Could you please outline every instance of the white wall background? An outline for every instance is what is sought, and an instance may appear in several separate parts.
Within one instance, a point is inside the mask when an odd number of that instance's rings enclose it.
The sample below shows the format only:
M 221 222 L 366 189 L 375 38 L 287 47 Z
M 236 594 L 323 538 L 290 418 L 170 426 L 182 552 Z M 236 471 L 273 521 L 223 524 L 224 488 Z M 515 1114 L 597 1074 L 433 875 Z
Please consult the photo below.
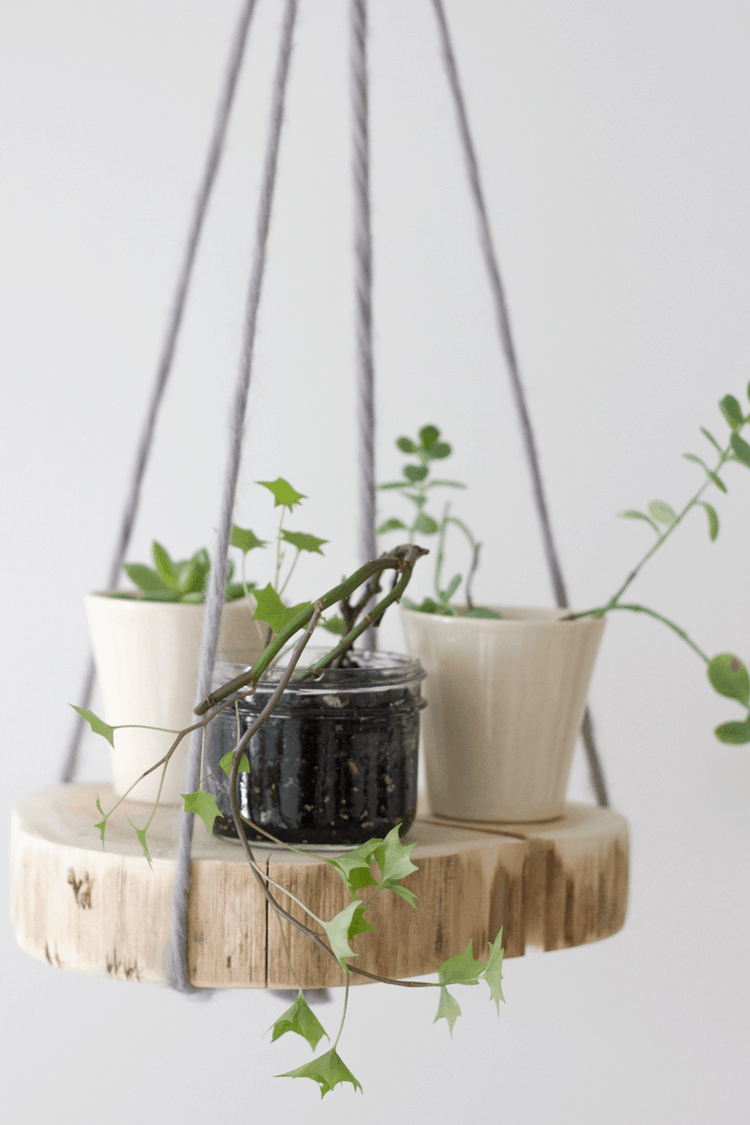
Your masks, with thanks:
M 314 1085 L 269 1077 L 304 1060 L 307 1047 L 260 1038 L 282 1007 L 271 994 L 229 993 L 199 1005 L 162 990 L 72 976 L 27 958 L 3 923 L 3 1101 L 16 1125 L 183 1120 L 291 1115 L 343 1123 L 354 1108 L 370 1123 L 397 1115 L 438 1124 L 471 1119 L 568 1125 L 747 1121 L 748 907 L 750 750 L 717 744 L 711 728 L 736 710 L 711 692 L 695 657 L 654 622 L 611 620 L 591 696 L 615 805 L 632 820 L 631 912 L 624 933 L 597 946 L 509 962 L 501 1019 L 478 989 L 467 991 L 453 1041 L 432 1021 L 434 997 L 374 987 L 356 991 L 341 1052 L 366 1091 L 337 1090 L 321 1104 Z M 590 606 L 611 593 L 647 544 L 649 531 L 613 516 L 658 496 L 677 505 L 696 485 L 696 471 L 679 454 L 700 449 L 699 424 L 725 432 L 715 404 L 727 391 L 742 397 L 749 376 L 750 12 L 742 0 L 565 0 L 447 0 L 572 602 Z M 31 789 L 55 782 L 87 646 L 81 594 L 103 583 L 239 0 L 98 3 L 93 0 L 5 0 L 0 8 L 0 248 L 2 395 L 4 814 Z M 372 6 L 372 111 L 380 478 L 399 469 L 393 438 L 433 421 L 457 447 L 452 472 L 471 484 L 460 511 L 487 543 L 477 593 L 487 601 L 550 602 L 520 442 L 501 359 L 430 8 L 426 0 L 377 0 Z M 296 525 L 332 541 L 326 558 L 305 572 L 316 590 L 354 563 L 354 461 L 346 6 L 343 0 L 302 0 L 237 518 L 262 533 L 272 526 L 255 479 L 285 475 L 309 497 Z M 141 560 L 156 535 L 181 556 L 212 540 L 224 454 L 226 405 L 233 380 L 281 0 L 260 0 L 228 149 L 130 556 Z M 732 467 L 718 543 L 710 545 L 699 513 L 641 579 L 633 594 L 678 619 L 707 650 L 750 652 L 750 475 Z M 105 744 L 86 744 L 83 778 L 106 777 Z M 576 763 L 572 796 L 589 798 L 583 764 Z M 334 1026 L 342 999 L 337 993 L 322 1018 Z M 399 647 L 398 622 L 387 627 L 389 644 Z M 294 596 L 310 592 L 301 568 Z

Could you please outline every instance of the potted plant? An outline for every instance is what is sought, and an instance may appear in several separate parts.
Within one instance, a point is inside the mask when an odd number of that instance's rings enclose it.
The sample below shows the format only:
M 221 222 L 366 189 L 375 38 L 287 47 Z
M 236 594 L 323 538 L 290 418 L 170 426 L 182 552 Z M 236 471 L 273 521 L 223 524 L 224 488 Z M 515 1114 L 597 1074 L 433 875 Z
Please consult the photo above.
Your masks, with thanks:
M 451 449 L 434 426 L 423 427 L 417 440 L 398 438 L 397 447 L 412 459 L 403 469 L 403 479 L 380 487 L 398 492 L 414 509 L 410 523 L 392 517 L 380 526 L 379 533 L 408 530 L 410 542 L 418 536 L 437 536 L 433 597 L 401 605 L 408 652 L 418 656 L 428 674 L 425 691 L 428 702 L 423 731 L 428 796 L 434 813 L 460 819 L 510 822 L 547 820 L 562 814 L 575 742 L 584 713 L 587 690 L 607 613 L 623 610 L 646 614 L 663 622 L 703 659 L 713 688 L 745 707 L 744 718 L 719 725 L 714 733 L 725 742 L 750 742 L 750 679 L 742 661 L 727 652 L 710 659 L 678 625 L 648 607 L 623 600 L 633 580 L 694 507 L 705 509 L 710 539 L 717 538 L 718 514 L 703 494 L 712 487 L 727 491 L 719 473 L 732 461 L 750 467 L 750 446 L 739 434 L 750 419 L 733 396 L 727 395 L 718 404 L 731 432 L 723 447 L 706 428 L 701 431 L 717 455 L 713 468 L 695 454 L 684 455 L 704 472 L 700 487 L 678 512 L 662 501 L 652 501 L 645 512 L 628 510 L 621 516 L 648 524 L 657 538 L 607 603 L 584 611 L 474 606 L 470 586 L 478 561 L 481 545 L 446 503 L 439 518 L 428 511 L 432 488 L 464 488 L 460 482 L 431 477 L 433 463 L 449 457 Z M 463 579 L 458 574 L 445 584 L 442 579 L 446 534 L 455 527 L 465 536 L 471 553 L 463 606 L 452 601 Z
M 289 685 L 311 683 L 327 668 L 343 663 L 354 642 L 367 629 L 378 625 L 389 605 L 399 601 L 410 579 L 415 562 L 427 551 L 413 544 L 395 549 L 370 562 L 315 601 L 284 608 L 275 590 L 258 591 L 257 619 L 272 627 L 273 635 L 256 663 L 213 691 L 195 709 L 198 720 L 179 732 L 167 754 L 147 771 L 165 773 L 170 761 L 191 729 L 211 726 L 224 711 L 232 712 L 240 699 L 259 695 L 264 675 L 291 640 L 301 635 L 254 718 L 239 731 L 233 746 L 222 758 L 218 768 L 228 775 L 230 808 L 235 830 L 261 891 L 276 914 L 302 932 L 341 967 L 346 994 L 341 1024 L 332 1046 L 307 1063 L 278 1077 L 305 1077 L 315 1082 L 323 1095 L 344 1082 L 363 1089 L 337 1052 L 347 1011 L 350 974 L 354 973 L 382 982 L 409 988 L 439 988 L 437 1019 L 445 1019 L 451 1031 L 461 1010 L 450 988 L 458 984 L 473 986 L 484 980 L 498 1009 L 502 997 L 502 933 L 489 942 L 487 960 L 475 960 L 471 944 L 439 965 L 437 982 L 392 980 L 360 969 L 351 959 L 356 955 L 349 944 L 353 937 L 376 930 L 364 913 L 372 906 L 358 897 L 362 890 L 394 893 L 416 908 L 415 895 L 404 882 L 417 868 L 409 858 L 415 842 L 403 843 L 398 822 L 382 836 L 371 836 L 341 855 L 337 850 L 322 857 L 342 879 L 351 903 L 329 920 L 318 915 L 325 907 L 292 897 L 308 921 L 293 917 L 280 901 L 289 891 L 264 877 L 254 858 L 249 834 L 284 844 L 260 823 L 250 822 L 243 813 L 239 780 L 243 772 L 250 772 L 254 738 L 272 718 Z M 315 1049 L 326 1032 L 308 1005 L 301 987 L 294 1004 L 273 1023 L 273 1041 L 290 1031 L 301 1036 Z M 328 652 L 302 667 L 299 663 L 307 644 L 324 613 L 339 603 L 342 611 L 340 622 L 327 622 L 341 637 Z M 183 796 L 185 810 L 198 814 L 210 832 L 220 814 L 214 794 L 207 789 L 209 764 L 205 764 L 199 790 Z M 391 590 L 367 611 L 371 599 L 381 592 L 379 579 L 388 569 L 396 572 Z M 91 712 L 83 713 L 95 731 L 111 740 L 115 731 Z M 102 818 L 97 825 L 104 845 L 108 820 L 123 798 L 106 812 L 96 799 Z M 147 832 L 159 800 L 144 828 L 133 826 L 149 863 Z M 351 595 L 364 584 L 364 593 L 355 607 L 351 605 Z

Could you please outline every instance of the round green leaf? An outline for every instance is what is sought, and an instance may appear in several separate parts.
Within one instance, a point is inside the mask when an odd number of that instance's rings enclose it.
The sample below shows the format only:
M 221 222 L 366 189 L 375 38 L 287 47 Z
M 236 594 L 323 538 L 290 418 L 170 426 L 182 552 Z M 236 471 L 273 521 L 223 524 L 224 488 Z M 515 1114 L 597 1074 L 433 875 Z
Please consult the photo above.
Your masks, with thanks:
M 420 430 L 419 435 L 421 444 L 423 449 L 428 450 L 433 446 L 440 436 L 440 430 L 436 427 L 432 425 L 427 425 Z
M 719 407 L 725 419 L 733 430 L 739 428 L 743 422 L 743 417 L 741 408 L 736 398 L 731 395 L 727 395 L 719 402 Z
M 750 468 L 750 445 L 736 433 L 731 434 L 730 442 L 733 452 L 738 461 Z
M 396 444 L 398 449 L 407 454 L 417 453 L 418 447 L 413 440 L 407 437 L 401 437 L 397 439 Z
M 677 517 L 671 506 L 662 501 L 656 500 L 649 503 L 648 510 L 654 520 L 669 527 L 675 522 Z
M 404 475 L 410 482 L 415 483 L 424 480 L 429 471 L 427 467 L 422 465 L 415 466 L 413 465 L 405 465 L 403 471 Z
M 709 679 L 716 692 L 745 704 L 750 703 L 750 677 L 744 663 L 737 657 L 729 653 L 723 653 L 714 657 L 709 663 L 707 672 Z
M 380 535 L 390 531 L 399 530 L 408 530 L 405 524 L 399 518 L 390 518 L 379 525 L 375 534 Z
M 414 530 L 422 534 L 429 535 L 437 533 L 439 525 L 433 518 L 424 513 L 420 513 L 417 518 L 414 524 Z
M 428 457 L 431 459 L 444 459 L 450 455 L 452 451 L 452 447 L 447 442 L 437 442 L 428 450 Z
M 750 722 L 731 721 L 721 724 L 715 728 L 714 732 L 717 739 L 725 743 L 732 744 L 744 744 L 750 742 Z

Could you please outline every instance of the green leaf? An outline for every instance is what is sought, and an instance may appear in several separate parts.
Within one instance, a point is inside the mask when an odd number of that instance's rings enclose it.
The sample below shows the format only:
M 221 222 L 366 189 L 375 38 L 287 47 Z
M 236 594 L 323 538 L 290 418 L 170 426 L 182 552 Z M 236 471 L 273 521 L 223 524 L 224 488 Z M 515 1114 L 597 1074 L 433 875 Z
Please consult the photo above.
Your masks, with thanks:
M 123 569 L 132 582 L 141 590 L 147 593 L 164 594 L 176 599 L 176 592 L 168 586 L 157 572 L 143 564 L 127 564 L 123 564 Z
M 270 625 L 273 631 L 277 633 L 303 608 L 311 603 L 301 603 L 292 607 L 286 607 L 272 585 L 268 583 L 262 590 L 255 589 L 254 594 L 257 602 L 257 606 L 254 615 L 254 620 L 264 621 Z
M 727 490 L 722 480 L 718 477 L 717 473 L 711 470 L 702 459 L 692 454 L 683 454 L 684 458 L 696 463 L 700 465 L 704 470 L 709 478 L 721 491 L 726 492 Z M 737 435 L 732 435 L 733 440 Z M 748 446 L 748 452 L 750 452 L 750 446 Z M 742 440 L 737 438 L 738 441 Z
M 288 542 L 299 550 L 323 555 L 320 547 L 330 541 L 318 538 L 310 534 L 288 531 L 284 528 L 281 534 L 284 541 Z
M 707 474 L 711 481 L 718 487 L 721 492 L 726 493 L 728 490 L 726 486 L 719 476 L 714 472 L 707 469 Z
M 461 1015 L 461 1010 L 459 1005 L 455 998 L 450 994 L 445 986 L 440 987 L 439 1003 L 437 1013 L 433 1022 L 437 1022 L 441 1018 L 445 1018 L 448 1023 L 451 1038 L 456 1019 Z
M 738 429 L 743 423 L 743 417 L 740 405 L 736 398 L 731 395 L 726 395 L 719 403 L 719 407 L 725 419 L 733 430 Z
M 93 711 L 71 704 L 70 706 L 88 722 L 93 732 L 104 737 L 114 749 L 114 732 L 117 728 L 106 723 L 97 716 Z
M 403 468 L 403 474 L 410 482 L 415 483 L 419 482 L 425 479 L 429 472 L 427 466 L 421 465 L 416 466 L 407 464 Z
M 709 663 L 707 672 L 709 680 L 716 691 L 725 696 L 736 700 L 744 704 L 750 703 L 750 677 L 744 663 L 737 657 L 729 653 L 723 653 L 714 657 Z
M 146 828 L 142 829 L 138 829 L 132 822 L 128 816 L 128 822 L 135 832 L 141 844 L 145 858 L 146 858 L 151 869 L 153 869 L 153 862 L 146 841 Z
M 343 617 L 337 615 L 325 620 L 321 618 L 320 622 L 321 626 L 333 634 L 343 636 L 346 628 L 346 624 Z
M 234 751 L 228 751 L 220 760 L 220 766 L 228 778 L 231 774 L 232 762 Z M 250 773 L 250 766 L 248 758 L 245 752 L 243 752 L 240 761 L 238 773 Z
M 434 614 L 442 614 L 446 611 L 440 603 L 429 597 L 425 597 L 422 602 L 418 604 L 404 596 L 401 601 L 405 608 L 420 612 Z
M 416 845 L 416 841 L 404 846 L 400 840 L 399 828 L 397 824 L 373 851 L 373 855 L 381 873 L 381 885 L 383 889 L 393 889 L 393 885 L 419 869 L 411 862 L 410 855 Z
M 251 529 L 245 529 L 233 524 L 230 539 L 230 545 L 240 549 L 245 555 L 252 549 L 265 547 L 268 541 L 260 540 Z
M 439 525 L 433 518 L 422 512 L 420 512 L 414 524 L 414 531 L 427 535 L 435 534 L 439 529 Z
M 750 742 L 750 721 L 747 720 L 743 722 L 735 721 L 723 723 L 716 727 L 714 731 L 715 736 L 722 742 L 730 744 L 744 744 Z
M 448 443 L 442 442 L 438 442 L 427 451 L 427 456 L 429 460 L 439 459 L 443 459 L 449 456 L 452 452 L 452 448 Z
M 322 1037 L 330 1038 L 308 1005 L 300 988 L 298 996 L 293 1005 L 280 1016 L 273 1025 L 272 1043 L 289 1031 L 304 1037 L 314 1051 Z
M 376 530 L 376 535 L 384 534 L 390 531 L 399 530 L 408 530 L 407 525 L 403 523 L 400 519 L 392 518 L 383 522 Z
M 499 1001 L 506 1002 L 501 988 L 502 976 L 502 970 L 504 951 L 501 943 L 502 935 L 502 927 L 494 942 L 489 942 L 490 954 L 486 968 L 481 976 L 487 983 L 490 989 L 491 999 L 495 1001 L 497 1010 L 499 1015 Z
M 411 906 L 417 910 L 416 897 L 414 892 L 403 886 L 398 881 L 389 881 L 382 884 L 381 889 L 389 890 L 401 897 Z
M 441 592 L 441 600 L 446 603 L 449 603 L 459 586 L 461 582 L 462 577 L 460 574 L 456 574 L 452 579 L 447 589 Z
M 485 619 L 502 619 L 502 614 L 486 607 L 474 607 L 465 614 L 466 617 Z
M 738 461 L 750 468 L 750 445 L 736 433 L 731 434 L 730 443 L 734 454 Z
M 619 518 L 638 519 L 645 521 L 653 528 L 657 535 L 661 535 L 661 531 L 655 522 L 647 515 L 637 510 L 627 510 L 617 514 Z
M 437 487 L 450 487 L 462 489 L 467 488 L 466 484 L 452 480 L 434 479 L 425 486 L 426 489 Z
M 102 820 L 93 826 L 99 830 L 103 849 L 105 851 L 105 834 L 106 826 L 109 814 L 105 814 L 100 801 L 99 795 L 97 794 L 95 803 L 98 810 L 103 816 Z
M 378 882 L 372 875 L 370 868 L 375 848 L 382 842 L 380 838 L 374 838 L 360 845 L 356 848 L 338 857 L 326 858 L 326 861 L 338 871 L 344 881 L 351 895 L 354 899 L 358 890 L 368 886 L 377 886 Z
M 188 794 L 182 794 L 185 811 L 194 813 L 202 819 L 209 833 L 212 833 L 215 819 L 222 814 L 217 806 L 214 795 L 203 790 Z
M 463 952 L 443 962 L 438 968 L 438 974 L 441 985 L 460 983 L 466 985 L 474 985 L 478 983 L 480 976 L 487 970 L 489 962 L 476 961 L 473 957 L 473 942 L 471 938 Z
M 719 530 L 719 521 L 718 516 L 714 508 L 706 502 L 701 502 L 708 516 L 709 534 L 711 541 L 713 541 L 717 538 Z
M 309 1078 L 318 1083 L 323 1097 L 337 1085 L 346 1082 L 351 1084 L 362 1093 L 362 1086 L 352 1073 L 348 1069 L 333 1047 L 329 1052 L 292 1071 L 281 1074 L 275 1077 Z
M 648 510 L 654 520 L 669 527 L 673 525 L 677 518 L 675 513 L 669 505 L 662 501 L 657 500 L 649 503 Z
M 430 450 L 434 445 L 440 435 L 440 430 L 433 425 L 426 425 L 420 429 L 419 436 L 421 445 L 424 450 Z
M 172 561 L 168 553 L 157 541 L 153 541 L 152 546 L 152 553 L 156 568 L 156 570 L 166 585 L 172 588 L 178 588 L 178 584 Z
M 379 490 L 387 490 L 400 489 L 404 488 L 404 481 L 399 481 L 397 482 L 390 482 L 382 484 L 377 486 Z
M 274 496 L 275 501 L 274 506 L 283 506 L 292 511 L 294 507 L 300 503 L 302 499 L 307 498 L 305 495 L 298 492 L 285 480 L 279 477 L 274 481 L 258 481 L 256 482 L 269 490 Z
M 402 452 L 406 454 L 413 454 L 418 451 L 418 447 L 413 440 L 404 436 L 397 439 L 396 444 L 397 448 Z
M 718 442 L 708 430 L 704 427 L 700 427 L 701 432 L 711 443 L 720 454 L 723 454 L 723 451 L 721 447 Z
M 702 467 L 708 472 L 709 471 L 705 463 L 701 458 L 696 455 L 689 453 L 682 454 L 683 458 L 698 464 Z
M 376 929 L 364 919 L 363 914 L 368 905 L 356 899 L 327 923 L 323 920 L 322 924 L 327 934 L 331 948 L 341 964 L 348 971 L 345 961 L 345 957 L 352 957 L 357 955 L 348 944 L 349 939 L 359 933 Z

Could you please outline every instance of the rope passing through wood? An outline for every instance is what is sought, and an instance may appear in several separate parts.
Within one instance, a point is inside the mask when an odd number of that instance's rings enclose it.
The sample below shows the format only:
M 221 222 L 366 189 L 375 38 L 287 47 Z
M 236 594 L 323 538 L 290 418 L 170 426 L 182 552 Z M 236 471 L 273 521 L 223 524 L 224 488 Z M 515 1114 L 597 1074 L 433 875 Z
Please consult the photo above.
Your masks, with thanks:
M 367 36 L 367 0 L 350 0 L 350 53 L 352 120 L 352 163 L 354 194 L 355 308 L 359 477 L 359 520 L 358 553 L 361 566 L 377 556 L 376 536 L 375 409 L 372 294 L 372 239 L 371 234 Z M 375 647 L 375 630 L 367 630 L 363 647 L 370 649 Z
M 127 553 L 139 505 L 142 485 L 152 445 L 159 411 L 171 371 L 199 243 L 209 203 L 224 149 L 227 130 L 246 44 L 249 27 L 256 0 L 243 0 L 242 10 L 233 37 L 222 92 L 216 114 L 203 174 L 196 201 L 153 387 L 139 440 L 119 534 L 111 562 L 106 590 L 118 587 L 121 569 Z M 82 715 L 77 715 L 61 773 L 61 782 L 66 783 L 73 781 L 77 771 L 80 747 L 86 723 Z M 79 705 L 83 709 L 88 708 L 92 698 L 96 672 L 93 655 L 89 654 Z
M 256 224 L 256 236 L 251 274 L 246 301 L 243 344 L 237 380 L 229 417 L 229 444 L 215 550 L 210 575 L 200 655 L 196 704 L 210 692 L 226 583 L 228 553 L 252 365 L 258 313 L 263 283 L 289 69 L 297 10 L 297 0 L 287 0 L 281 34 L 273 91 L 270 124 Z M 182 812 L 172 904 L 168 981 L 170 987 L 182 993 L 206 996 L 206 990 L 197 989 L 190 983 L 187 942 L 187 926 L 191 873 L 191 850 L 194 814 Z M 186 792 L 196 791 L 200 783 L 202 729 L 192 734 L 185 776 Z
M 464 95 L 459 76 L 451 37 L 442 0 L 432 0 L 436 16 L 447 78 L 453 98 L 471 192 L 477 215 L 480 243 L 492 290 L 501 345 L 505 355 L 531 477 L 535 504 L 541 528 L 545 554 L 558 607 L 569 607 L 568 596 L 554 539 L 541 471 L 535 436 L 527 404 L 511 328 L 507 304 L 485 202 L 476 152 L 468 120 Z M 607 808 L 609 800 L 603 771 L 595 743 L 590 712 L 587 707 L 581 732 L 587 759 L 591 782 L 598 804 Z

